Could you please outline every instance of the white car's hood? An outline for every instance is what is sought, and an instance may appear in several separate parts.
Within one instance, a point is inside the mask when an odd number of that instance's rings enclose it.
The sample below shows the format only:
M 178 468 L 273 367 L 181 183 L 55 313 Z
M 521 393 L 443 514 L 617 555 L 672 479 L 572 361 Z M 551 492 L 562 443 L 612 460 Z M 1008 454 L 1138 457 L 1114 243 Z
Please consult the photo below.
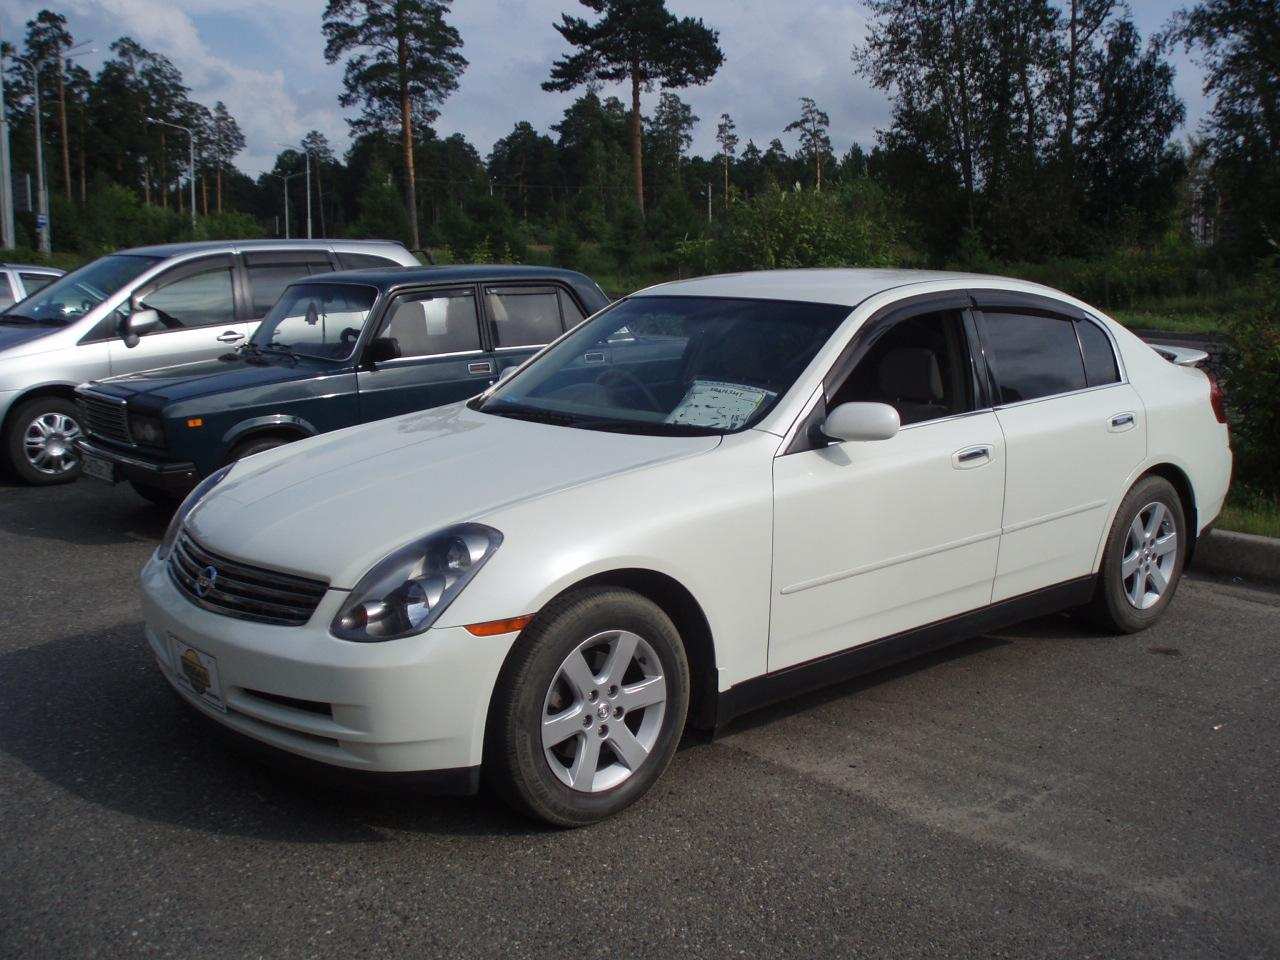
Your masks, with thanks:
M 335 587 L 349 589 L 379 559 L 406 542 L 458 521 L 483 518 L 499 508 L 641 467 L 708 451 L 718 446 L 719 437 L 655 437 L 568 428 L 487 415 L 457 404 L 339 431 L 244 460 L 190 515 L 187 527 L 209 550 L 270 568 L 324 577 Z

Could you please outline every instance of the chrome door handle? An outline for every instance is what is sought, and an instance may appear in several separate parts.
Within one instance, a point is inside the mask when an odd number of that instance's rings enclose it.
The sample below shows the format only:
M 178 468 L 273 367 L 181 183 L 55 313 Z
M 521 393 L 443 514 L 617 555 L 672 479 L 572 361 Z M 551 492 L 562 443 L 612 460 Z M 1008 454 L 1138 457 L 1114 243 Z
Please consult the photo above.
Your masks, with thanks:
M 469 373 L 475 375 L 491 375 L 493 372 L 493 366 L 490 361 L 470 362 L 467 369 Z
M 217 337 L 217 341 L 224 343 L 233 343 L 238 341 L 244 339 L 244 335 L 235 331 L 228 330 L 224 332 Z
M 992 448 L 988 445 L 978 445 L 971 447 L 965 448 L 953 454 L 953 466 L 957 469 L 968 469 L 980 466 L 990 462 L 992 454 Z
M 1136 419 L 1134 413 L 1122 413 L 1113 416 L 1110 420 L 1110 430 L 1113 432 L 1118 432 L 1132 428 L 1136 425 Z

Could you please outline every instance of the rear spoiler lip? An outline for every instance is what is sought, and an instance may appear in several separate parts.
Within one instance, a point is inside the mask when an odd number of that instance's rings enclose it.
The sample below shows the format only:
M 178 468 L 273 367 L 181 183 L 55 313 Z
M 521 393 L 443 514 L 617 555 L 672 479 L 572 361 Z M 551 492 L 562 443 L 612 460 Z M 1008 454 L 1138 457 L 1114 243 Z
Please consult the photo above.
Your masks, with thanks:
M 1197 349 L 1156 343 L 1148 343 L 1150 347 L 1166 360 L 1176 365 L 1194 367 L 1209 359 L 1209 354 L 1205 351 Z

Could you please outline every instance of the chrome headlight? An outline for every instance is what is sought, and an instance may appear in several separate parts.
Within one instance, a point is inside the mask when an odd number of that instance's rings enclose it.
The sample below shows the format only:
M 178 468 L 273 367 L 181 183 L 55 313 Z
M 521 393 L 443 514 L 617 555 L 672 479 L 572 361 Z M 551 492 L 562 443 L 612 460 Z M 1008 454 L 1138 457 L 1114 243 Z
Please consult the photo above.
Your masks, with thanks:
M 157 556 L 162 560 L 167 559 L 185 519 L 214 486 L 218 484 L 231 470 L 234 464 L 229 464 L 211 474 L 199 483 L 183 501 L 175 512 L 157 549 Z
M 160 448 L 165 446 L 165 436 L 162 421 L 156 417 L 130 414 L 129 419 L 129 431 L 135 442 L 147 446 Z
M 332 633 L 341 639 L 369 642 L 397 639 L 421 633 L 430 627 L 465 587 L 502 542 L 502 533 L 492 528 L 478 523 L 466 523 L 444 529 L 405 546 L 380 561 L 361 579 L 338 612 L 331 626 Z

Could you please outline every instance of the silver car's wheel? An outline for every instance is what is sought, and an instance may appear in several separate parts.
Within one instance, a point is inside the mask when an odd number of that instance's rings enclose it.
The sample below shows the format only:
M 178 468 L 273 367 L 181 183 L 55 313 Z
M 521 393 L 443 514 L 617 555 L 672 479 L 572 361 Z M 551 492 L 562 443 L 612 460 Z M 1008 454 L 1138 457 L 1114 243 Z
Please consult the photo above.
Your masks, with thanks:
M 667 684 L 660 659 L 650 644 L 636 633 L 622 629 L 599 632 L 583 641 L 563 660 L 546 693 L 541 734 L 544 756 L 559 781 L 574 790 L 593 794 L 615 788 L 632 776 L 648 760 L 663 726 L 667 701 Z
M 81 433 L 78 423 L 66 413 L 52 411 L 41 413 L 27 424 L 23 437 L 23 450 L 30 467 L 41 474 L 52 477 L 64 476 L 79 468 L 79 458 L 74 443 Z
M 1132 520 L 1127 533 L 1120 569 L 1124 592 L 1130 604 L 1137 609 L 1146 610 L 1158 603 L 1172 580 L 1178 557 L 1178 540 L 1177 527 L 1172 512 L 1161 502 L 1155 501 L 1141 508 Z

